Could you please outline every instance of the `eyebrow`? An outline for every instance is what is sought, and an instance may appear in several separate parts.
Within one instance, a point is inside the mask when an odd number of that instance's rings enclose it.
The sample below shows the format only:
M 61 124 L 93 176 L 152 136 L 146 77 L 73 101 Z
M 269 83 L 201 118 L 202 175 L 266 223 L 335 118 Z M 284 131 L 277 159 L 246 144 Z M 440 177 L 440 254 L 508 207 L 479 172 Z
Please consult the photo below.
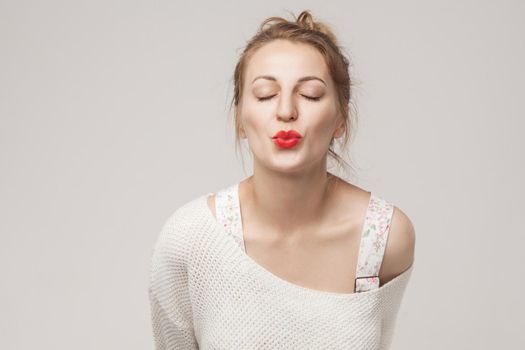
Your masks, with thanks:
M 305 76 L 298 79 L 297 82 L 302 82 L 312 80 L 316 80 L 321 81 L 326 87 L 326 83 L 321 78 L 314 76 Z M 278 80 L 274 77 L 269 75 L 260 75 L 262 76 L 258 76 L 252 80 L 252 85 L 254 81 L 261 78 L 273 81 L 277 81 Z

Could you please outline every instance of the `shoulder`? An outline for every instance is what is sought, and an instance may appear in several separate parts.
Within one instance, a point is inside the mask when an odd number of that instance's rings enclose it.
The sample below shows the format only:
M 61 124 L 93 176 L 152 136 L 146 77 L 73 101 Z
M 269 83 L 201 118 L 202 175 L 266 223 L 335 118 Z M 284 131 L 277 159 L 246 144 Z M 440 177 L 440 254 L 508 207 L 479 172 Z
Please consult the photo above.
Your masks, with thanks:
M 384 284 L 402 273 L 410 267 L 414 261 L 415 245 L 415 229 L 408 215 L 395 205 L 393 205 L 393 211 L 386 245 L 382 263 L 379 274 L 380 276 L 381 284 Z
M 167 218 L 164 223 L 164 227 L 168 227 L 174 229 L 191 229 L 196 224 L 198 225 L 201 221 L 205 219 L 204 214 L 202 203 L 203 205 L 204 195 L 185 202 L 181 205 L 176 208 Z
M 381 286 L 399 275 L 409 268 L 412 264 L 414 259 L 415 245 L 415 229 L 410 219 L 406 213 L 398 207 L 374 193 L 373 198 L 371 193 L 360 187 L 337 178 L 339 184 L 343 186 L 338 186 L 345 199 L 342 203 L 350 203 L 348 207 L 345 204 L 344 212 L 349 212 L 362 213 L 367 211 L 370 205 L 379 211 L 380 215 L 391 215 L 389 224 L 386 229 L 388 230 L 387 240 L 379 273 Z M 369 202 L 373 199 L 377 200 L 373 202 Z
M 204 195 L 185 202 L 174 210 L 167 217 L 160 226 L 160 232 L 157 233 L 157 238 L 153 250 L 153 257 L 163 254 L 170 255 L 174 254 L 182 256 L 190 249 L 193 240 L 209 228 L 205 211 L 206 207 L 206 199 Z

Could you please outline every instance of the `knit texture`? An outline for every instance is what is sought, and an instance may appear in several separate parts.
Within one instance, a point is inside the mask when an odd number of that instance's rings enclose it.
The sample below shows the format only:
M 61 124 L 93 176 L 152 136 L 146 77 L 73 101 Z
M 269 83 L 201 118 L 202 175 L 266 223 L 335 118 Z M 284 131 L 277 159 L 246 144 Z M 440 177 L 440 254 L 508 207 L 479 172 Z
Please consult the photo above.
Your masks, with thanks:
M 157 350 L 180 349 L 388 349 L 391 343 L 398 311 L 414 264 L 398 276 L 381 286 L 360 292 L 340 293 L 309 289 L 292 283 L 280 278 L 264 268 L 248 256 L 239 246 L 235 238 L 229 234 L 213 215 L 207 205 L 208 193 L 186 203 L 169 216 L 162 228 L 152 252 L 149 292 L 154 339 Z

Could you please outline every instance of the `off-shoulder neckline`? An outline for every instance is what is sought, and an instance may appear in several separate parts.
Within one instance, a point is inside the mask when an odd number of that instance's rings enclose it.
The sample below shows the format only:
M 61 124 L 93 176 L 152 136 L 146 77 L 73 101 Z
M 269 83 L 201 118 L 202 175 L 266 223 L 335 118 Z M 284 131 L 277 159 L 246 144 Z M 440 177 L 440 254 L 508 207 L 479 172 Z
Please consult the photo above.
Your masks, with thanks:
M 276 275 L 262 266 L 242 250 L 235 240 L 218 224 L 217 220 L 212 213 L 206 201 L 210 195 L 215 194 L 213 191 L 203 195 L 199 199 L 200 205 L 205 213 L 206 217 L 213 227 L 213 231 L 219 231 L 229 242 L 235 246 L 235 253 L 239 256 L 250 266 L 251 270 L 256 273 L 260 277 L 277 288 L 286 288 L 294 292 L 303 293 L 311 296 L 315 296 L 350 300 L 362 297 L 371 297 L 377 294 L 383 293 L 401 283 L 408 278 L 414 266 L 414 262 L 406 269 L 398 275 L 381 286 L 367 291 L 361 292 L 344 293 L 319 290 L 302 286 L 286 280 Z

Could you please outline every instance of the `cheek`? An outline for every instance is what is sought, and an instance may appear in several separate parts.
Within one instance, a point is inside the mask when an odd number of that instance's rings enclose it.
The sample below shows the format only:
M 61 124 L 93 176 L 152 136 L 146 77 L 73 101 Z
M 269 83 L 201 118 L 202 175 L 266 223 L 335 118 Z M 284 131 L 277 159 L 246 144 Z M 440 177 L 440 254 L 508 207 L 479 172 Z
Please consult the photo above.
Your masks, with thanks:
M 269 115 L 260 107 L 256 107 L 249 103 L 245 105 L 244 104 L 242 112 L 240 115 L 240 122 L 248 136 L 252 136 L 256 137 L 261 136 L 266 132 L 265 128 L 269 125 L 267 125 L 269 119 L 264 116 Z
M 261 127 L 262 127 L 260 118 L 257 118 L 257 116 L 248 112 L 243 114 L 241 120 L 242 124 L 244 127 L 245 131 L 249 134 L 253 134 L 257 131 L 259 131 Z
M 316 118 L 312 118 L 311 122 L 309 126 L 309 130 L 310 134 L 314 135 L 318 138 L 325 138 L 331 141 L 336 124 L 335 117 L 332 112 L 322 114 Z
M 264 118 L 261 117 L 260 112 L 256 114 L 246 111 L 241 117 L 240 121 L 246 137 L 251 147 L 258 147 L 257 145 L 261 143 L 261 140 L 265 138 L 267 133 L 267 126 L 264 121 Z

